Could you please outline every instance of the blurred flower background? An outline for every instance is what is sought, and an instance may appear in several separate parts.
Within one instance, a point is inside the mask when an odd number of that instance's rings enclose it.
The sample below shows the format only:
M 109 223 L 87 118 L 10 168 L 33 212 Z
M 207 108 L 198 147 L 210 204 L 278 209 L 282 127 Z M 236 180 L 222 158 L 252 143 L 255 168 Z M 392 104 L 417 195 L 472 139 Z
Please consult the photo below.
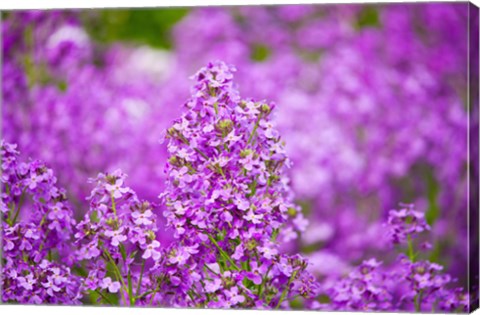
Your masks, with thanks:
M 8 12 L 2 14 L 3 64 L 2 138 L 17 145 L 23 155 L 44 161 L 55 173 L 59 186 L 64 187 L 78 219 L 83 216 L 91 186 L 85 179 L 120 168 L 128 176 L 126 182 L 141 198 L 156 203 L 165 185 L 164 167 L 168 157 L 167 146 L 160 141 L 165 130 L 182 111 L 181 105 L 189 98 L 191 82 L 188 78 L 209 61 L 220 60 L 236 66 L 235 81 L 241 96 L 276 102 L 276 112 L 273 120 L 281 135 L 292 164 L 288 172 L 299 209 L 305 230 L 283 247 L 285 252 L 300 252 L 309 258 L 309 270 L 327 286 L 340 276 L 348 275 L 365 260 L 375 257 L 388 265 L 398 257 L 386 234 L 385 223 L 391 209 L 413 203 L 431 227 L 428 249 L 421 253 L 422 259 L 442 265 L 458 281 L 457 286 L 467 288 L 468 197 L 467 191 L 470 161 L 467 152 L 469 127 L 478 126 L 478 107 L 468 105 L 468 43 L 469 3 L 420 3 L 403 4 L 253 6 Z M 163 245 L 172 241 L 172 233 L 161 226 L 156 232 Z M 470 77 L 478 82 L 478 60 L 472 59 Z

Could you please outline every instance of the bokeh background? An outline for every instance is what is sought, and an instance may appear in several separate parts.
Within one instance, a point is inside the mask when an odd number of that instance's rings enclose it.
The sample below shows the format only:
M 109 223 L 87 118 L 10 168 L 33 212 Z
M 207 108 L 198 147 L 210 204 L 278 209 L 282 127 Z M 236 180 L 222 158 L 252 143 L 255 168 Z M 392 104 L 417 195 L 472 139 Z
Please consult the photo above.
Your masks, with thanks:
M 384 224 L 389 210 L 399 207 L 399 203 L 413 203 L 426 217 L 432 228 L 429 238 L 432 248 L 424 253 L 425 258 L 444 265 L 448 272 L 459 278 L 461 286 L 467 286 L 468 236 L 468 171 L 479 172 L 467 154 L 467 132 L 478 125 L 478 98 L 469 105 L 467 97 L 471 82 L 478 82 L 478 59 L 468 60 L 469 49 L 478 48 L 478 35 L 468 47 L 469 16 L 468 3 L 259 6 L 4 12 L 2 16 L 3 74 L 2 138 L 17 144 L 25 156 L 43 160 L 54 170 L 60 185 L 66 189 L 80 218 L 92 186 L 86 181 L 98 173 L 121 168 L 128 176 L 128 184 L 143 198 L 156 202 L 164 184 L 164 168 L 167 156 L 166 145 L 159 142 L 163 131 L 181 114 L 183 104 L 189 97 L 192 75 L 209 61 L 222 60 L 237 67 L 235 80 L 243 97 L 274 101 L 277 105 L 275 120 L 293 163 L 290 172 L 291 183 L 308 224 L 307 231 L 286 246 L 285 250 L 299 250 L 310 258 L 312 271 L 321 279 L 344 274 L 364 259 L 376 257 L 387 262 L 397 256 L 384 235 Z M 171 241 L 171 233 L 159 228 L 163 244 Z

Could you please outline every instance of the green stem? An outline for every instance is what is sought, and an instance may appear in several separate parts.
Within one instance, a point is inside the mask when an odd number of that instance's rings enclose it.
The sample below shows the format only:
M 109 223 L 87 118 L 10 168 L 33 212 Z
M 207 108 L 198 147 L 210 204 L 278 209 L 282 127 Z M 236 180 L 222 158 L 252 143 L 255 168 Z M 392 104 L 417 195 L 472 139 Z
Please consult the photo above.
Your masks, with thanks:
M 251 184 L 250 191 L 250 193 L 246 196 L 250 197 L 254 196 L 256 192 L 257 182 L 256 178 Z
M 218 166 L 217 165 L 217 169 L 220 174 L 221 174 L 225 181 L 227 180 L 225 173 L 223 171 L 222 167 Z
M 260 113 L 257 119 L 251 134 L 250 134 L 247 144 L 251 144 L 250 143 L 253 138 L 253 136 L 254 136 L 259 125 L 260 120 L 262 115 Z
M 204 265 L 207 269 L 213 273 L 213 274 L 218 276 L 218 274 L 209 267 L 206 265 Z
M 407 236 L 408 252 L 408 256 L 411 262 L 415 262 L 415 255 L 416 257 L 413 247 L 413 243 L 410 235 Z
M 138 295 L 140 288 L 143 277 L 144 270 L 145 266 L 145 260 L 142 260 L 142 263 L 141 270 L 137 286 L 135 295 L 138 299 Z
M 35 83 L 36 81 L 36 73 L 35 64 L 33 56 L 34 55 L 33 50 L 33 32 L 32 27 L 27 27 L 24 34 L 24 38 L 26 45 L 26 53 L 24 57 L 24 66 L 25 72 L 27 75 L 28 84 L 28 88 L 31 89 Z
M 153 292 L 152 297 L 151 297 L 149 305 L 152 306 L 153 301 L 155 296 L 156 296 L 156 294 L 158 291 L 160 284 L 157 284 L 157 286 Z
M 420 312 L 421 308 L 421 302 L 422 290 L 420 290 L 418 294 L 414 297 L 414 303 L 416 312 Z
M 150 290 L 150 291 L 145 292 L 140 295 L 136 297 L 136 300 L 138 300 L 154 292 L 154 290 Z
M 17 206 L 13 202 L 11 211 L 12 215 L 15 208 L 16 209 L 12 219 L 10 219 L 10 226 L 16 225 L 15 224 L 18 218 L 20 211 L 22 205 L 24 200 L 24 189 L 21 194 L 19 202 Z
M 113 266 L 115 275 L 118 281 L 119 280 L 122 284 L 123 288 L 122 289 L 123 291 L 128 292 L 127 286 L 126 285 L 121 274 L 120 270 L 119 270 L 117 265 L 114 261 L 109 252 L 105 249 L 104 248 L 104 252 Z M 127 302 L 123 293 L 121 291 L 122 298 L 124 302 L 125 305 L 127 305 Z
M 13 218 L 12 225 L 12 226 L 15 225 L 16 222 L 18 218 L 20 211 L 20 205 L 17 209 L 15 214 Z
M 194 297 L 191 292 L 191 290 L 190 290 L 188 291 L 187 292 L 187 293 L 193 303 L 195 301 Z
M 233 267 L 238 271 L 239 270 L 241 270 L 230 257 L 218 244 L 214 238 L 211 235 L 207 234 L 209 238 L 215 246 L 219 251 L 224 258 L 228 260 Z
M 278 309 L 288 293 L 289 289 L 291 284 L 295 278 L 298 271 L 297 269 L 296 271 L 294 271 L 288 282 L 286 287 L 284 291 L 283 291 L 281 296 L 275 309 Z
M 194 148 L 194 150 L 207 160 L 209 160 L 209 157 L 197 148 Z M 179 134 L 179 136 L 180 140 L 189 146 L 190 146 L 190 144 L 188 140 L 183 137 L 183 135 Z
M 131 276 L 131 272 L 132 271 L 128 270 L 127 278 L 128 282 L 128 293 L 130 304 L 131 306 L 135 305 L 135 298 L 133 294 L 133 288 Z
M 15 210 L 15 203 L 12 203 L 10 207 L 10 210 L 7 218 L 7 222 L 8 222 L 10 226 L 11 226 L 15 225 L 13 223 L 13 218 Z
M 113 305 L 115 305 L 102 293 L 101 292 L 101 291 L 97 289 L 98 290 L 93 291 L 95 292 L 101 296 L 103 300 L 104 299 L 108 304 Z
M 118 221 L 117 217 L 116 206 L 114 198 L 113 193 L 111 193 L 111 197 L 112 209 L 113 213 L 114 211 L 115 220 Z
M 208 156 L 201 151 L 197 148 L 194 148 L 194 150 L 207 160 L 209 159 Z
M 259 287 L 258 296 L 259 299 L 261 299 L 263 292 L 263 290 L 265 286 L 267 281 L 268 275 L 272 267 L 273 266 L 270 266 L 265 274 L 262 278 L 262 282 Z

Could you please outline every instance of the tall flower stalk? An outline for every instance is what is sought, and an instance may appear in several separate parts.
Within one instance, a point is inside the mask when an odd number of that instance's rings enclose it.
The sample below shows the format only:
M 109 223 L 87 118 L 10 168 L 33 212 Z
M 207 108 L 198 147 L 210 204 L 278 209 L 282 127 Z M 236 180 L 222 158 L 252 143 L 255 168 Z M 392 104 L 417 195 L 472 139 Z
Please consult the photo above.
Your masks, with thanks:
M 288 228 L 289 213 L 297 213 L 284 169 L 290 165 L 282 143 L 270 119 L 274 104 L 245 99 L 241 99 L 233 83 L 233 74 L 235 68 L 222 62 L 212 62 L 194 76 L 196 83 L 192 92 L 192 97 L 185 105 L 187 112 L 168 129 L 166 134 L 170 156 L 167 166 L 167 189 L 161 196 L 167 208 L 164 214 L 178 241 L 178 245 L 168 251 L 164 265 L 167 270 L 160 271 L 167 281 L 162 284 L 175 292 L 176 303 L 192 306 L 283 308 L 296 296 L 310 297 L 315 294 L 315 282 L 305 270 L 308 262 L 298 254 L 293 256 L 279 253 L 279 244 L 285 232 L 294 233 L 292 227 Z

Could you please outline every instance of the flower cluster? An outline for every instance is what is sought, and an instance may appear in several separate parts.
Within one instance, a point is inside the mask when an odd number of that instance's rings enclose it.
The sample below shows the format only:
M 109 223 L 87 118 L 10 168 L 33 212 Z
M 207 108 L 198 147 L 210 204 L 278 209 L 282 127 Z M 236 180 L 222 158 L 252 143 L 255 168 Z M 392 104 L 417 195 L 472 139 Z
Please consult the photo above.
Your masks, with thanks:
M 394 271 L 394 276 L 403 277 L 406 281 L 407 288 L 401 298 L 401 302 L 405 303 L 413 309 L 417 311 L 428 311 L 432 310 L 453 311 L 463 311 L 468 310 L 470 300 L 468 295 L 460 288 L 455 288 L 451 289 L 452 285 L 455 281 L 450 275 L 442 273 L 443 267 L 435 263 L 424 261 L 413 262 L 405 258 L 400 261 L 399 270 Z
M 71 210 L 65 198 L 65 192 L 55 186 L 56 180 L 51 170 L 38 161 L 19 162 L 16 146 L 2 141 L 1 145 L 2 165 L 2 178 L 1 206 L 2 218 L 1 233 L 3 246 L 2 251 L 2 287 L 5 288 L 2 297 L 2 302 L 70 304 L 78 303 L 80 292 L 78 288 L 79 278 L 71 273 L 70 237 L 74 222 Z M 52 263 L 49 261 L 54 256 L 59 257 L 63 264 Z
M 176 291 L 176 299 L 187 301 L 187 305 L 194 306 L 204 305 L 210 307 L 288 307 L 283 302 L 298 294 L 308 298 L 315 295 L 315 284 L 304 271 L 308 263 L 302 257 L 285 255 L 279 252 L 279 242 L 295 237 L 295 229 L 304 229 L 302 217 L 290 200 L 292 196 L 284 170 L 289 164 L 278 133 L 269 118 L 275 105 L 247 99 L 243 101 L 234 87 L 232 79 L 235 68 L 222 62 L 212 62 L 195 75 L 196 83 L 192 92 L 193 96 L 185 105 L 188 111 L 167 130 L 168 149 L 171 156 L 167 165 L 167 187 L 162 197 L 168 209 L 164 213 L 180 244 L 168 253 L 167 265 L 184 266 L 189 272 L 180 276 L 173 273 L 167 273 L 172 290 Z M 296 216 L 288 226 L 289 214 Z
M 424 213 L 414 210 L 414 205 L 405 205 L 405 208 L 398 210 L 391 210 L 389 214 L 388 221 L 388 228 L 392 243 L 396 244 L 403 243 L 407 240 L 411 240 L 411 238 L 423 232 L 430 230 L 430 227 L 425 220 L 425 216 Z
M 69 267 L 50 262 L 44 259 L 35 266 L 22 262 L 17 262 L 15 268 L 8 269 L 4 269 L 3 280 L 2 285 L 4 289 L 2 293 L 2 302 L 15 302 L 25 304 L 59 304 L 63 305 L 80 304 L 81 293 L 79 289 L 80 285 L 80 278 L 73 275 Z
M 110 304 L 111 300 L 105 295 L 109 293 L 118 294 L 122 298 L 121 303 L 125 305 L 141 305 L 146 302 L 149 280 L 142 277 L 158 262 L 161 256 L 160 249 L 160 244 L 156 239 L 157 225 L 156 221 L 155 206 L 146 201 L 140 201 L 133 190 L 124 186 L 125 174 L 118 170 L 107 174 L 100 173 L 92 182 L 96 185 L 88 199 L 90 200 L 90 207 L 83 219 L 76 227 L 75 242 L 77 246 L 76 257 L 88 274 L 84 284 L 84 290 L 89 292 L 93 291 L 100 295 L 103 303 Z
M 379 270 L 380 263 L 373 258 L 364 262 L 356 268 L 345 278 L 338 281 L 333 287 L 328 289 L 327 291 L 331 300 L 329 307 L 338 310 L 378 311 L 383 310 L 392 310 L 392 295 L 389 291 L 388 281 L 390 281 L 387 274 Z
M 345 277 L 326 287 L 325 291 L 330 300 L 330 304 L 317 306 L 324 309 L 353 310 L 407 310 L 420 312 L 435 311 L 465 311 L 469 309 L 470 298 L 468 294 L 464 292 L 462 288 L 453 286 L 456 280 L 446 273 L 442 273 L 443 267 L 436 263 L 426 260 L 418 260 L 419 253 L 414 250 L 413 239 L 420 233 L 429 229 L 422 213 L 416 212 L 413 205 L 408 205 L 403 210 L 391 210 L 388 220 L 389 233 L 398 236 L 391 239 L 392 244 L 408 245 L 407 255 L 400 253 L 394 263 L 389 266 L 385 266 L 373 259 L 364 262 Z

